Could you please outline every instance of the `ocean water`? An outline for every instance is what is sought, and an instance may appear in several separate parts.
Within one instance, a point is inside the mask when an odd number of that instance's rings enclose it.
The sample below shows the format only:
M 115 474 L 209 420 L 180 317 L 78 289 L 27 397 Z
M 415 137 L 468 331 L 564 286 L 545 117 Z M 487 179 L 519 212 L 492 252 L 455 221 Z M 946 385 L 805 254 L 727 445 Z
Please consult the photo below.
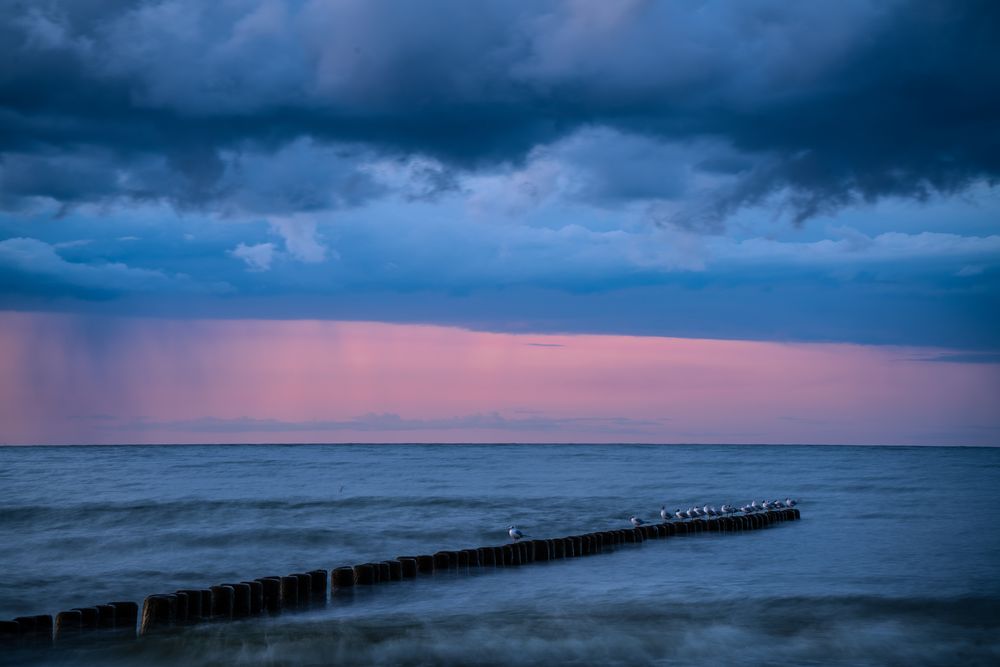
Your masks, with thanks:
M 507 569 L 485 568 L 375 586 L 334 600 L 326 608 L 237 622 L 208 624 L 131 642 L 102 642 L 38 651 L 3 652 L 0 663 L 112 665 L 542 664 L 713 665 L 857 664 L 861 665 L 1000 664 L 1000 449 L 879 447 L 411 445 L 344 446 L 0 447 L 0 618 L 56 611 L 186 588 L 451 549 L 505 543 L 505 526 L 514 522 L 532 537 L 551 537 L 626 526 L 631 513 L 654 519 L 662 503 L 672 508 L 786 496 L 799 497 L 802 520 L 742 534 L 703 534 L 622 546 L 611 553 Z

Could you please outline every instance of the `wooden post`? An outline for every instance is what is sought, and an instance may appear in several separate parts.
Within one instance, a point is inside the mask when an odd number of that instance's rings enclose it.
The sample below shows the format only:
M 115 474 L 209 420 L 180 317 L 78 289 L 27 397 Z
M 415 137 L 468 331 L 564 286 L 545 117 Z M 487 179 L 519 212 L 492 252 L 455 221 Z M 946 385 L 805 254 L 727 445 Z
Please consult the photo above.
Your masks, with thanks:
M 398 581 L 402 580 L 402 567 L 399 560 L 388 560 L 384 562 L 388 569 L 388 580 L 393 581 Z
M 164 630 L 173 626 L 176 618 L 177 595 L 155 594 L 146 597 L 144 601 L 140 627 L 140 635 L 145 635 L 150 633 Z
M 53 617 L 50 615 L 36 615 L 32 616 L 18 617 L 12 620 L 19 625 L 19 635 L 23 643 L 31 645 L 50 645 L 53 639 Z
M 251 610 L 251 590 L 249 584 L 241 583 L 233 583 L 225 585 L 233 589 L 233 597 L 232 614 L 233 618 L 244 618 L 250 616 Z
M 355 583 L 358 585 L 370 585 L 376 583 L 376 575 L 374 566 L 369 563 L 365 563 L 354 566 Z
M 250 614 L 254 616 L 260 615 L 264 611 L 263 592 L 263 584 L 259 581 L 247 581 L 242 583 L 250 587 Z
M 218 619 L 228 620 L 232 618 L 235 598 L 235 592 L 233 588 L 225 585 L 213 586 L 211 588 L 213 599 L 212 617 Z
M 299 592 L 298 590 L 299 580 L 296 576 L 291 575 L 280 577 L 281 587 L 282 610 L 292 610 L 299 606 Z
M 355 571 L 353 567 L 337 567 L 331 571 L 331 586 L 333 591 L 336 591 L 351 588 L 355 585 Z
M 76 610 L 58 612 L 55 617 L 55 640 L 60 641 L 79 638 L 81 634 L 82 624 L 82 615 L 80 611 Z
M 435 561 L 433 555 L 419 555 L 417 558 L 418 572 L 422 574 L 430 574 L 434 572 L 435 566 Z
M 115 629 L 115 610 L 114 605 L 106 604 L 104 605 L 97 605 L 96 608 L 98 612 L 98 628 L 103 629 Z
M 175 612 L 174 623 L 177 625 L 181 625 L 186 623 L 188 618 L 188 599 L 186 594 L 175 592 L 171 594 L 175 597 Z
M 137 625 L 139 613 L 138 603 L 130 601 L 119 601 L 109 603 L 114 609 L 115 629 L 129 636 L 135 637 L 137 632 Z
M 186 608 L 186 621 L 189 623 L 197 623 L 203 621 L 202 600 L 203 598 L 201 590 L 193 589 L 183 589 L 176 592 L 179 595 L 183 594 L 185 596 Z
M 281 581 L 281 577 L 264 577 L 256 580 L 261 584 L 262 590 L 262 596 L 263 610 L 271 614 L 278 614 L 282 610 Z
M 323 569 L 313 570 L 308 572 L 311 580 L 310 599 L 313 605 L 323 606 L 327 603 L 328 577 L 328 572 Z
M 414 557 L 400 557 L 396 559 L 400 564 L 401 578 L 412 578 L 416 577 L 418 571 L 417 564 L 417 559 Z
M 301 607 L 308 607 L 311 603 L 311 597 L 312 579 L 310 575 L 305 573 L 295 573 L 288 576 L 296 577 L 297 582 L 298 605 Z

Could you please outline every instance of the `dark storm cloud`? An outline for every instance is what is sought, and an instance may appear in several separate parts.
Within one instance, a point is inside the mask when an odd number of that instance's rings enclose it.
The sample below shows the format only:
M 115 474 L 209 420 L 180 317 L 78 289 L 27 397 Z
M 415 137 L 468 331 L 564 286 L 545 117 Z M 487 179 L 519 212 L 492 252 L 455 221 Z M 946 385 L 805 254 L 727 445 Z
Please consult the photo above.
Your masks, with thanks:
M 449 0 L 419 3 L 323 2 L 10 2 L 0 21 L 0 136 L 6 208 L 18 197 L 41 193 L 66 203 L 137 193 L 82 166 L 89 152 L 129 173 L 158 158 L 175 177 L 146 179 L 138 195 L 199 203 L 225 198 L 223 152 L 274 152 L 301 138 L 363 147 L 378 154 L 432 156 L 451 168 L 482 168 L 523 159 L 530 150 L 585 128 L 605 127 L 665 143 L 709 139 L 732 147 L 726 155 L 703 155 L 700 168 L 728 173 L 732 181 L 715 193 L 705 214 L 719 218 L 781 190 L 797 221 L 851 202 L 957 192 L 978 179 L 995 180 L 1000 170 L 1000 6 L 991 2 L 851 2 L 818 4 L 775 2 L 471 3 Z M 641 179 L 605 180 L 596 194 L 602 198 L 676 196 L 669 172 L 660 190 L 645 168 Z M 428 195 L 454 186 L 446 169 Z M 40 163 L 45 157 L 64 153 L 78 158 Z M 21 174 L 15 161 L 34 160 Z

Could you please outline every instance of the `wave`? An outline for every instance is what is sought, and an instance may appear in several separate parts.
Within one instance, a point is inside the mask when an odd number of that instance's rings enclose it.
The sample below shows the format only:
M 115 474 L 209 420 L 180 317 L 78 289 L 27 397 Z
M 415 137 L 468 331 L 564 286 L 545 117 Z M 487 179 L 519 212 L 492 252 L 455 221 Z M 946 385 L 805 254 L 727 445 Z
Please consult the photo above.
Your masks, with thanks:
M 401 614 L 388 610 L 358 618 L 309 615 L 191 629 L 172 635 L 145 639 L 127 646 L 75 648 L 34 656 L 49 664 L 323 665 L 332 664 L 411 665 L 538 665 L 542 664 L 715 665 L 841 664 L 874 665 L 995 664 L 1000 656 L 1000 600 L 991 598 L 886 598 L 867 596 L 797 597 L 706 602 L 578 605 L 537 608 L 529 603 L 483 613 L 439 610 L 421 614 Z
M 185 499 L 157 502 L 112 502 L 89 503 L 7 506 L 0 516 L 0 528 L 19 529 L 43 525 L 75 524 L 82 521 L 99 520 L 110 522 L 136 522 L 191 519 L 228 511 L 249 512 L 286 512 L 290 513 L 339 511 L 364 508 L 390 508 L 394 510 L 409 509 L 423 510 L 437 508 L 452 508 L 459 504 L 465 509 L 477 509 L 492 508 L 505 502 L 514 503 L 520 499 L 502 498 L 479 499 L 474 497 L 412 496 L 355 496 L 336 499 L 306 500 L 286 500 L 273 498 Z

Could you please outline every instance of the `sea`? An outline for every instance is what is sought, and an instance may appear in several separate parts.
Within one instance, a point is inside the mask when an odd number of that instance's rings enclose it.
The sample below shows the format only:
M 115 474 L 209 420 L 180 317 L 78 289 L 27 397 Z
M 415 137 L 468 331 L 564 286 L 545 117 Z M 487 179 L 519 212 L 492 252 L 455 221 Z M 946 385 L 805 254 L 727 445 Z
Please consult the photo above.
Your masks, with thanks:
M 627 527 L 630 515 L 657 521 L 659 509 L 796 497 L 802 520 L 742 533 L 708 533 L 628 544 L 594 556 L 505 568 L 470 568 L 359 589 L 312 610 L 224 623 L 206 623 L 135 640 L 81 641 L 40 649 L 0 649 L 0 664 L 92 665 L 1000 665 L 1000 448 L 836 446 L 410 445 L 45 446 L 0 448 L 0 620 L 128 599 L 140 602 L 150 594 L 452 549 L 504 544 L 511 523 L 536 539 Z

